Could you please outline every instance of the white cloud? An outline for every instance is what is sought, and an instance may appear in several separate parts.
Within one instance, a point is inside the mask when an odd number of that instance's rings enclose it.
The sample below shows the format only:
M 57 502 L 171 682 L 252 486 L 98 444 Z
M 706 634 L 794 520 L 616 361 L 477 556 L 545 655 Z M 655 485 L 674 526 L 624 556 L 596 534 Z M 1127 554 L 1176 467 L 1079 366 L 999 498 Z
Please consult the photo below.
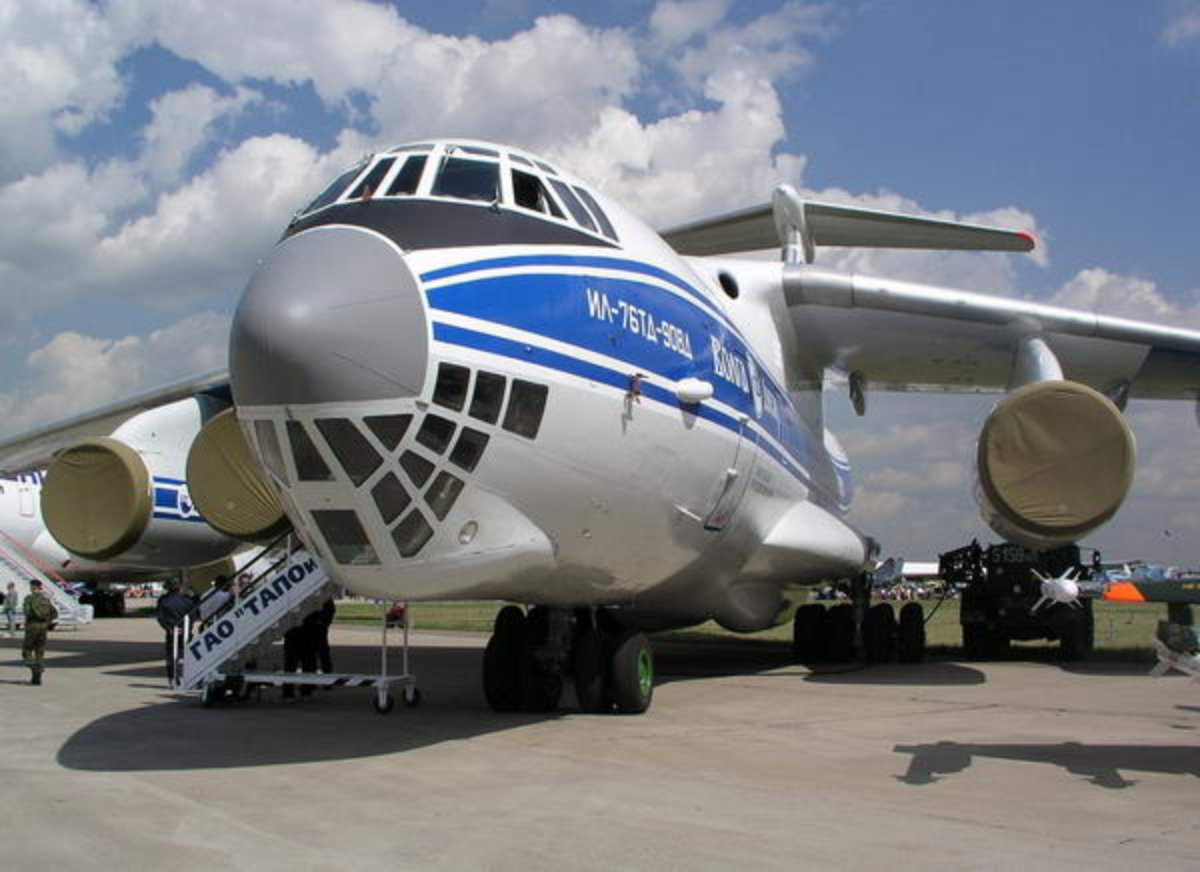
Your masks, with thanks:
M 652 36 L 661 46 L 670 49 L 687 43 L 699 34 L 712 28 L 723 19 L 730 5 L 730 0 L 663 0 L 655 5 L 649 24 Z
M 105 17 L 103 10 L 84 0 L 0 0 L 0 79 L 4 84 L 4 99 L 0 101 L 0 180 L 16 178 L 25 173 L 40 171 L 58 156 L 58 134 L 72 135 L 115 108 L 126 92 L 115 64 L 130 45 Z
M 43 422 L 62 418 L 81 409 L 93 408 L 127 397 L 141 389 L 226 365 L 230 319 L 226 314 L 204 313 L 193 315 L 143 337 L 131 336 L 116 340 L 98 338 L 71 331 L 61 333 L 30 354 L 26 361 L 26 377 L 17 390 L 0 396 L 5 433 L 21 432 Z
M 231 96 L 222 96 L 212 89 L 197 83 L 165 94 L 151 102 L 152 119 L 142 132 L 144 147 L 141 165 L 157 184 L 166 185 L 178 182 L 188 162 L 197 150 L 214 139 L 217 125 L 223 120 L 236 116 L 263 99 L 260 93 L 240 86 Z
M 1186 0 L 1186 2 L 1176 2 L 1174 14 L 1161 34 L 1162 41 L 1170 47 L 1177 48 L 1189 42 L 1200 38 L 1200 3 L 1195 0 Z

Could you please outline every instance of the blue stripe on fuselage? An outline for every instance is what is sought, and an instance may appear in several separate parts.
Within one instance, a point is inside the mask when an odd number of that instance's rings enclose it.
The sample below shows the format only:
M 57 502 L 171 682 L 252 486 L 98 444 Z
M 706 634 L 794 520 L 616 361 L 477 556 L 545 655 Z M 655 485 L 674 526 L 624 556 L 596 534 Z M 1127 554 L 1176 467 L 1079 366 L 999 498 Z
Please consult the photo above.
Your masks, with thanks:
M 527 363 L 563 372 L 622 390 L 628 390 L 630 386 L 629 374 L 621 372 L 532 344 L 508 339 L 457 326 L 435 321 L 433 325 L 434 339 L 441 342 L 479 350 Z M 683 407 L 673 392 L 643 380 L 640 387 L 641 395 L 649 400 L 675 408 L 683 408 L 700 418 L 711 422 L 734 434 L 740 434 L 743 425 L 733 417 L 703 404 L 691 407 Z M 807 486 L 826 494 L 828 489 L 813 479 L 807 468 L 787 453 L 781 452 L 771 441 L 760 437 L 756 440 L 759 447 L 792 475 Z M 840 498 L 841 494 L 828 494 Z

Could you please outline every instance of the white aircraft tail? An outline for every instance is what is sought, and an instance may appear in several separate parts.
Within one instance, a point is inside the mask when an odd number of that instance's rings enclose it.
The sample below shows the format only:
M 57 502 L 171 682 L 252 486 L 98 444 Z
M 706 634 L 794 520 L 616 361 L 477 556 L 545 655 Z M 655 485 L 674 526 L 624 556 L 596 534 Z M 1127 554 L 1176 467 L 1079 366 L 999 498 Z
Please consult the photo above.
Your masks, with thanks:
M 93 621 L 94 612 L 91 605 L 82 604 L 65 589 L 63 580 L 50 570 L 39 565 L 32 556 L 18 543 L 6 534 L 0 532 L 0 597 L 7 588 L 9 581 L 14 583 L 22 602 L 29 592 L 29 580 L 36 579 L 42 583 L 44 591 L 58 611 L 57 625 L 76 627 Z M 23 623 L 23 613 L 18 611 L 18 622 Z
M 176 670 L 177 686 L 186 690 L 199 689 L 216 676 L 236 675 L 262 666 L 257 661 L 268 656 L 272 644 L 316 609 L 334 592 L 334 586 L 325 570 L 313 555 L 289 537 L 286 555 L 273 562 L 227 605 L 196 627 L 190 619 L 186 621 L 179 639 L 181 668 Z

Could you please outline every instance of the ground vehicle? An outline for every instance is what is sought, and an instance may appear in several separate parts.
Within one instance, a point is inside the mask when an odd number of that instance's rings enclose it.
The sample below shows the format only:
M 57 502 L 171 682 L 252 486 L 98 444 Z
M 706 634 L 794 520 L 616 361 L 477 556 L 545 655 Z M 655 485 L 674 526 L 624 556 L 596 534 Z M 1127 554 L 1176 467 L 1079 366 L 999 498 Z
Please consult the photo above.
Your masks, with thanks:
M 1081 564 L 1079 547 L 1072 545 L 1041 553 L 1008 542 L 983 548 L 976 541 L 967 546 L 940 555 L 940 573 L 945 582 L 962 590 L 961 618 L 964 652 L 969 659 L 987 659 L 1004 655 L 1012 640 L 1059 639 L 1063 659 L 1082 659 L 1092 651 L 1094 640 L 1094 622 L 1091 598 L 1085 584 L 1092 578 L 1092 567 Z M 1080 597 L 1073 603 L 1054 602 L 1042 605 L 1044 580 L 1061 578 L 1069 573 L 1084 584 Z

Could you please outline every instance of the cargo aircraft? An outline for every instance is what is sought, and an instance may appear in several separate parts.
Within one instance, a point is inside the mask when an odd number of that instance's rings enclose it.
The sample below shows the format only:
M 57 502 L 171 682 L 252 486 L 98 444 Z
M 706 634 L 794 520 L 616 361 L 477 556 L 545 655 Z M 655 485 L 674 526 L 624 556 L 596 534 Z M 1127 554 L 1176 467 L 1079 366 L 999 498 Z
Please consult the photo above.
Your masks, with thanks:
M 340 584 L 357 594 L 394 600 L 504 600 L 483 659 L 484 695 L 495 710 L 552 708 L 569 677 L 584 711 L 642 712 L 651 704 L 655 668 L 645 630 L 714 621 L 737 633 L 761 630 L 786 618 L 789 588 L 860 575 L 878 549 L 845 519 L 853 497 L 849 461 L 825 422 L 824 405 L 836 373 L 863 415 L 874 391 L 989 392 L 1000 395 L 978 438 L 975 491 L 985 521 L 1005 539 L 1043 550 L 1076 541 L 1113 517 L 1131 485 L 1135 442 L 1121 411 L 1130 397 L 1195 400 L 1200 386 L 1200 333 L 976 293 L 831 271 L 814 264 L 819 248 L 839 246 L 1026 252 L 1035 244 L 1027 233 L 808 201 L 785 185 L 765 205 L 659 232 L 562 166 L 519 148 L 454 138 L 407 144 L 374 153 L 340 175 L 293 218 L 248 283 L 232 322 L 228 368 L 1 444 L 0 466 L 11 471 L 49 464 L 44 499 L 48 526 L 65 549 L 95 559 L 162 559 L 180 545 L 149 508 L 154 477 L 186 480 L 214 552 L 291 527 Z M 779 246 L 779 262 L 733 257 Z

